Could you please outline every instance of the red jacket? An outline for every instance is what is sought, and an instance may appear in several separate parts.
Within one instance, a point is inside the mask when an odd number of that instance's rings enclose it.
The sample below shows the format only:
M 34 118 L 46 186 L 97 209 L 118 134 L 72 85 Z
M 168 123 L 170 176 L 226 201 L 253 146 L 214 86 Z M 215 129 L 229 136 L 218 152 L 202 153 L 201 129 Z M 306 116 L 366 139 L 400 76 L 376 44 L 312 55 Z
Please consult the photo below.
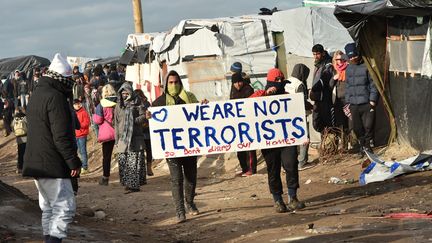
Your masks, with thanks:
M 84 108 L 83 107 L 76 111 L 76 114 L 80 124 L 80 128 L 79 130 L 75 130 L 76 138 L 79 138 L 87 136 L 89 134 L 90 118 L 88 114 Z

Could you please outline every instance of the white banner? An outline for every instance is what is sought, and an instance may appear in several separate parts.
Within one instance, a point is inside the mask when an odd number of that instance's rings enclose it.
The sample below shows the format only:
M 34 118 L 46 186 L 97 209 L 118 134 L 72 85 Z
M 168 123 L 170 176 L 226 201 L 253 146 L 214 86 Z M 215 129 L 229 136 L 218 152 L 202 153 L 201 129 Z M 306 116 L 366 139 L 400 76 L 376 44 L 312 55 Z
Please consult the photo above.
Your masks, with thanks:
M 304 104 L 304 98 L 302 93 L 291 94 L 213 102 L 206 104 L 192 104 L 157 107 L 151 107 L 150 131 L 153 157 L 157 159 L 242 151 L 298 145 L 307 141 L 307 134 Z

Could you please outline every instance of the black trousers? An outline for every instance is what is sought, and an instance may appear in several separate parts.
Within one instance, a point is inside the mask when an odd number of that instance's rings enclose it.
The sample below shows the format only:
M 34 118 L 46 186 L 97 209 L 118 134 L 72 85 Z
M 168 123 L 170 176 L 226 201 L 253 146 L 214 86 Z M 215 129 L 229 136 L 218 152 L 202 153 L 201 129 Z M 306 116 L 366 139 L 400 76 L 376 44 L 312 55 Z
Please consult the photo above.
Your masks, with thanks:
M 256 151 L 254 150 L 252 151 L 245 151 L 237 152 L 237 157 L 240 163 L 241 168 L 243 173 L 250 171 L 254 174 L 256 174 L 257 170 L 257 158 Z
M 193 204 L 195 193 L 197 178 L 197 157 L 184 157 L 180 158 L 168 159 L 167 162 L 169 167 L 171 179 L 171 186 L 172 194 L 177 214 L 184 214 L 185 210 L 184 201 L 189 205 Z
M 371 109 L 369 104 L 354 105 L 350 104 L 350 110 L 352 115 L 353 127 L 354 132 L 358 139 L 361 146 L 370 149 L 370 142 L 373 138 L 374 121 L 375 115 L 375 111 Z
M 113 141 L 104 142 L 102 143 L 103 161 L 103 175 L 104 177 L 108 177 L 110 176 L 111 162 L 112 154 L 115 143 L 114 139 Z
M 20 143 L 22 144 L 18 144 L 18 159 L 17 168 L 21 170 L 23 169 L 23 164 L 25 151 L 26 147 L 26 143 Z
M 152 155 L 151 144 L 151 140 L 149 139 L 144 139 L 145 145 L 146 159 L 147 165 L 150 164 L 152 164 L 153 159 Z
M 286 172 L 286 177 L 287 187 L 295 189 L 299 188 L 298 160 L 297 157 L 298 157 L 297 146 L 290 146 L 286 147 L 267 149 L 263 149 L 262 151 L 267 167 L 268 177 L 268 181 L 270 192 L 275 195 L 283 195 L 283 190 L 282 183 L 280 174 L 282 166 Z

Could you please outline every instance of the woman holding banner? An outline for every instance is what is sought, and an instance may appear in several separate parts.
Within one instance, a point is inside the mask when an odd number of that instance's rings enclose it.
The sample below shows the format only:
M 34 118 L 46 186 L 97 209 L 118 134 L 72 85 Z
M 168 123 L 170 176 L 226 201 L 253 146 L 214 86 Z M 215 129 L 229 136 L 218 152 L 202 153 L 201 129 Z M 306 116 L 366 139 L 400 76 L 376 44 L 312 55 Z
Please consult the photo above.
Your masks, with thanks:
M 297 190 L 299 187 L 298 158 L 297 146 L 289 146 L 285 147 L 282 147 L 266 149 L 261 150 L 267 166 L 269 188 L 275 202 L 276 212 L 283 213 L 292 210 L 301 209 L 305 207 L 305 204 L 297 199 Z M 249 97 L 255 97 L 285 94 L 285 86 L 286 82 L 283 74 L 278 68 L 273 68 L 268 71 L 267 78 L 267 84 L 264 90 L 257 91 Z M 280 175 L 281 165 L 285 171 L 289 198 L 288 209 L 284 201 L 282 196 L 283 194 L 283 188 Z
M 166 159 L 170 170 L 172 196 L 176 208 L 177 222 L 181 223 L 186 221 L 184 201 L 186 204 L 190 215 L 198 215 L 199 212 L 194 202 L 195 193 L 197 178 L 197 156 L 192 156 L 188 157 L 183 157 Z M 198 101 L 194 94 L 185 90 L 179 75 L 176 71 L 170 71 L 167 75 L 165 89 L 164 93 L 153 102 L 152 107 L 162 106 L 177 105 L 194 103 L 198 103 Z M 147 113 L 147 118 L 151 117 L 150 113 Z M 209 103 L 205 100 L 200 103 Z

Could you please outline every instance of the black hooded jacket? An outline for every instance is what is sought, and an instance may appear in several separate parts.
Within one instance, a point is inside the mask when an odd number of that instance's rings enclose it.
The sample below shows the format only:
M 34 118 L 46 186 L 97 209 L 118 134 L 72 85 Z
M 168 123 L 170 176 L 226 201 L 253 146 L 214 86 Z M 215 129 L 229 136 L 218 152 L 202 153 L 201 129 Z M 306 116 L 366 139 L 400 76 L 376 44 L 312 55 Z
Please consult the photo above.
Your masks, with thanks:
M 41 77 L 37 88 L 30 99 L 27 111 L 28 130 L 27 137 L 27 145 L 24 159 L 23 176 L 29 176 L 39 178 L 70 178 L 71 169 L 76 169 L 81 166 L 81 162 L 77 154 L 77 149 L 75 139 L 75 131 L 73 125 L 73 120 L 70 106 L 67 100 L 68 92 L 63 84 L 56 80 L 49 77 Z

